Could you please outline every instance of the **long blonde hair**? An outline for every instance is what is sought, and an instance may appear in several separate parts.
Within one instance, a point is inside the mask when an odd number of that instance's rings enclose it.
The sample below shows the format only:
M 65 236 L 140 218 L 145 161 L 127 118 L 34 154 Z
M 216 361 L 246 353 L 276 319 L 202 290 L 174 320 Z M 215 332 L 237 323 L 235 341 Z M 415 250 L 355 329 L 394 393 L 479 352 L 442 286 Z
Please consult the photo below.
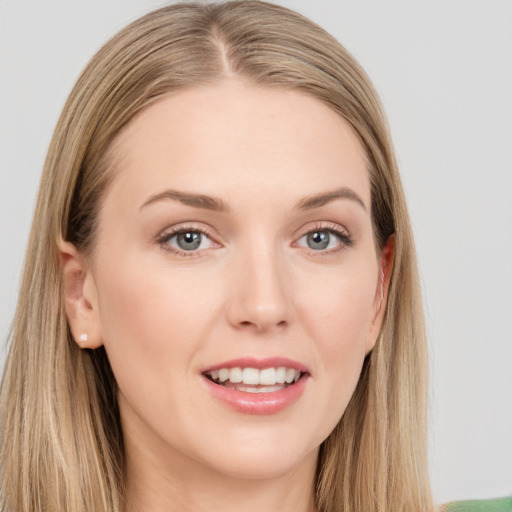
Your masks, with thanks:
M 318 512 L 432 512 L 426 453 L 426 347 L 421 302 L 411 229 L 385 117 L 374 89 L 364 71 L 336 40 L 306 18 L 280 6 L 250 0 L 206 5 L 190 3 L 167 6 L 138 19 L 109 41 L 91 60 L 72 91 L 56 127 L 45 164 L 28 247 L 18 306 L 10 335 L 10 350 L 2 382 L 1 399 L 0 499 L 2 511 L 31 512 L 53 511 L 86 512 L 120 512 L 123 508 L 124 482 L 124 457 L 115 381 L 103 349 L 81 351 L 71 338 L 63 306 L 57 241 L 69 240 L 85 253 L 92 251 L 99 205 L 112 177 L 109 148 L 119 132 L 139 110 L 158 97 L 188 85 L 218 82 L 229 74 L 263 86 L 299 90 L 324 102 L 352 124 L 365 150 L 371 184 L 373 226 L 377 248 L 381 248 L 392 233 L 395 237 L 395 252 L 384 323 L 374 351 L 367 356 L 357 388 L 339 424 L 320 448 L 315 502 Z

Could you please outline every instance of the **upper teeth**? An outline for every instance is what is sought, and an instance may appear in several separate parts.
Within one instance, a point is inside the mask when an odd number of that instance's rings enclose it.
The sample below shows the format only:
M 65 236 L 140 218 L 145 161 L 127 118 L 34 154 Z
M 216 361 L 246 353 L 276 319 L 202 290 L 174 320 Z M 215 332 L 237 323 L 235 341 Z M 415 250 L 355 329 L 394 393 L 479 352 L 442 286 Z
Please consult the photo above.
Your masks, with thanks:
M 232 383 L 242 383 L 252 385 L 264 385 L 271 386 L 277 384 L 289 383 L 296 382 L 300 378 L 301 372 L 293 369 L 284 367 L 268 368 L 260 370 L 255 368 L 248 367 L 244 368 L 237 367 L 233 368 L 223 368 L 206 372 L 211 379 L 215 381 L 225 382 L 229 380 Z

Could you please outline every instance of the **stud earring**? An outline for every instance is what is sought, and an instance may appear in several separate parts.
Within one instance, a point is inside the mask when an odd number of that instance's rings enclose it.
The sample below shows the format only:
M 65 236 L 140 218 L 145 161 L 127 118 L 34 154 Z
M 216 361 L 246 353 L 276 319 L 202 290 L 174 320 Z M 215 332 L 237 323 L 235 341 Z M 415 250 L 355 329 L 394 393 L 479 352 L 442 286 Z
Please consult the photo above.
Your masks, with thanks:
M 84 333 L 79 336 L 79 341 L 82 342 L 87 342 L 88 338 L 87 334 L 85 333 Z

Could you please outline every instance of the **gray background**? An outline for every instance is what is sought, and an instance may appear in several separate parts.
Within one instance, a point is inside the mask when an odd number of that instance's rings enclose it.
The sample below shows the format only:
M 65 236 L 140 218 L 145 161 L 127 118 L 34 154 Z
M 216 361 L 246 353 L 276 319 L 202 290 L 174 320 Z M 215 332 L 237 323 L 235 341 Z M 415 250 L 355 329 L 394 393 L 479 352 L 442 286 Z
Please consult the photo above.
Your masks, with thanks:
M 432 480 L 437 501 L 498 496 L 512 493 L 512 2 L 503 0 L 386 1 L 324 1 L 290 0 L 280 2 L 305 14 L 334 34 L 361 62 L 374 81 L 387 111 L 410 206 L 418 247 L 432 357 L 431 444 Z M 4 340 L 14 309 L 19 277 L 39 177 L 50 136 L 65 99 L 79 73 L 95 50 L 111 35 L 129 21 L 163 2 L 136 0 L 108 1 L 0 0 L 0 337 Z

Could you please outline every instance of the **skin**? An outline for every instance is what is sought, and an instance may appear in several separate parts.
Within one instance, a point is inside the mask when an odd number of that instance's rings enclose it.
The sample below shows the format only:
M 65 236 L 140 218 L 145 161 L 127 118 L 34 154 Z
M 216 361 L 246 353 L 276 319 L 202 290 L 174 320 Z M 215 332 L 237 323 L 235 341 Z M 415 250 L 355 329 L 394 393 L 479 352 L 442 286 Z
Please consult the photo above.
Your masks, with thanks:
M 381 327 L 392 248 L 377 253 L 372 232 L 369 180 L 362 148 L 350 125 L 321 102 L 298 92 L 258 87 L 231 79 L 217 85 L 199 86 L 174 93 L 156 102 L 137 115 L 117 138 L 114 150 L 116 175 L 101 207 L 96 244 L 92 257 L 86 260 L 69 242 L 60 243 L 68 317 L 73 335 L 81 347 L 94 348 L 104 344 L 119 386 L 119 399 L 127 456 L 128 510 L 163 511 L 257 510 L 302 511 L 313 510 L 313 488 L 318 448 L 339 421 L 356 386 L 365 355 L 372 349 Z M 209 366 L 245 356 L 290 358 L 307 366 L 310 375 L 301 399 L 274 415 L 241 414 L 210 396 L 200 373 Z M 223 212 L 207 210 L 167 198 L 147 202 L 167 189 L 219 198 L 227 209 Z M 173 228 L 204 233 L 198 250 L 180 251 Z M 297 207 L 306 198 L 342 188 L 354 193 L 305 210 Z M 310 248 L 307 233 L 321 231 L 331 238 L 327 249 Z M 86 343 L 78 338 L 83 332 L 89 334 Z

